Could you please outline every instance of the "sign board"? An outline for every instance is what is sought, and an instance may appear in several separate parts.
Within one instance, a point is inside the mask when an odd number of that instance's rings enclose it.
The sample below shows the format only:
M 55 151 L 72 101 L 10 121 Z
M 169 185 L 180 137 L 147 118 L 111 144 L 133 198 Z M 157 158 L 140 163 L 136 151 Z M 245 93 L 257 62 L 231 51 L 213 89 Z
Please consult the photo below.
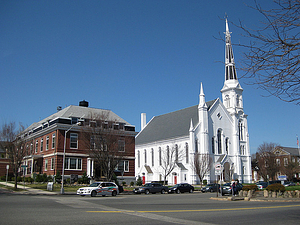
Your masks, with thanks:
M 217 171 L 221 171 L 221 167 L 222 167 L 220 163 L 217 163 L 215 166 L 215 170 Z
M 215 175 L 221 175 L 221 170 L 215 170 Z
M 7 164 L 6 169 L 9 170 L 9 165 L 8 166 Z
M 287 176 L 285 175 L 280 175 L 282 176 L 278 176 L 278 180 L 282 180 L 281 181 L 287 180 Z

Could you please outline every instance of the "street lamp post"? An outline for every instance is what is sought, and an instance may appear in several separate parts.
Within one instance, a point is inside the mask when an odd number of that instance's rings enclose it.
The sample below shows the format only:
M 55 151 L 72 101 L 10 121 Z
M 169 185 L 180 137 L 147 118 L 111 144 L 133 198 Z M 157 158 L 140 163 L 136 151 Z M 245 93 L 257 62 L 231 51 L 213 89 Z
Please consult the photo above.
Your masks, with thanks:
M 67 130 L 65 131 L 64 142 L 64 147 L 63 158 L 62 173 L 61 189 L 61 194 L 64 194 L 64 175 L 65 167 L 64 169 L 65 165 L 65 159 L 66 143 L 66 137 L 68 132 L 76 125 L 80 125 L 80 122 L 78 122 L 72 126 Z

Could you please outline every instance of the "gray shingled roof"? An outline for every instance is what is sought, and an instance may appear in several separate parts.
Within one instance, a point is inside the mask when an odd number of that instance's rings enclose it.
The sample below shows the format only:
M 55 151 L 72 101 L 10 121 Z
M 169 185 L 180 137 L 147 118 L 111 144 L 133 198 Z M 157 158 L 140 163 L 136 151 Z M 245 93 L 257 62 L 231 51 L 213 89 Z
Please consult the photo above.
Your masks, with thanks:
M 195 127 L 198 122 L 198 105 L 190 107 L 169 113 L 154 117 L 152 119 L 142 131 L 137 135 L 136 140 L 136 145 L 144 144 L 162 140 L 168 139 L 185 136 L 189 135 L 190 124 L 191 118 Z M 211 100 L 213 101 L 206 102 L 208 109 L 211 107 L 216 100 Z
M 107 120 L 110 121 L 115 121 L 119 122 L 124 123 L 127 125 L 131 125 L 130 124 L 110 110 L 100 109 L 87 107 L 71 105 L 55 113 L 44 119 L 29 126 L 25 131 L 30 130 L 56 118 L 70 118 L 72 117 L 86 119 L 91 119 L 92 114 L 93 115 L 107 115 Z
M 297 148 L 288 147 L 284 147 L 280 146 L 279 148 L 280 148 L 294 156 L 299 156 L 299 149 Z

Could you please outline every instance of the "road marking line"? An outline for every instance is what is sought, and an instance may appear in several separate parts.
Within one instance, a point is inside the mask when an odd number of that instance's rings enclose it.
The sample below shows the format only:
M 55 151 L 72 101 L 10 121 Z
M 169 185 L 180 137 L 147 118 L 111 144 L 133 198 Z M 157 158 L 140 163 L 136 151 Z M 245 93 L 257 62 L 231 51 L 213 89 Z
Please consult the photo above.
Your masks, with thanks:
M 275 206 L 261 207 L 257 207 L 239 208 L 219 209 L 208 209 L 190 210 L 164 210 L 158 211 L 160 210 L 152 211 L 154 210 L 146 211 L 133 211 L 121 210 L 103 211 L 87 211 L 85 212 L 94 213 L 126 213 L 130 212 L 147 213 L 161 213 L 168 212 L 172 213 L 175 212 L 200 212 L 225 211 L 244 210 L 267 209 L 283 208 L 296 207 L 300 207 L 300 205 L 287 205 L 285 206 Z

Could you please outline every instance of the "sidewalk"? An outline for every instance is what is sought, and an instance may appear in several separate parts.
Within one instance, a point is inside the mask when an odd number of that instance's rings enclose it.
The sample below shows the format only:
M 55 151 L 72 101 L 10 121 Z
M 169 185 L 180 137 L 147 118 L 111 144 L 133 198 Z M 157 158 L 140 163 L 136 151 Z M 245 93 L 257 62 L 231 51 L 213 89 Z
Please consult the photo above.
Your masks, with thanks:
M 61 193 L 59 192 L 47 191 L 39 189 L 32 188 L 25 186 L 25 189 L 24 186 L 25 185 L 18 184 L 18 188 L 20 189 L 24 189 L 25 190 L 23 191 L 16 191 L 18 192 L 13 191 L 13 193 L 20 194 L 28 194 L 45 195 L 58 195 Z M 5 186 L 14 187 L 14 184 L 7 182 L 9 183 L 4 182 L 0 182 L 0 184 Z M 67 195 L 74 194 L 74 195 L 77 194 L 72 192 L 70 193 L 66 192 L 65 194 Z
M 273 197 L 269 197 L 267 198 L 263 196 L 263 192 L 261 191 L 257 192 L 256 191 L 252 198 L 247 197 L 233 196 L 225 196 L 211 197 L 210 199 L 214 200 L 223 201 L 261 201 L 268 202 L 266 201 L 273 202 L 300 202 L 300 198 L 287 198 L 279 197 L 277 198 Z

